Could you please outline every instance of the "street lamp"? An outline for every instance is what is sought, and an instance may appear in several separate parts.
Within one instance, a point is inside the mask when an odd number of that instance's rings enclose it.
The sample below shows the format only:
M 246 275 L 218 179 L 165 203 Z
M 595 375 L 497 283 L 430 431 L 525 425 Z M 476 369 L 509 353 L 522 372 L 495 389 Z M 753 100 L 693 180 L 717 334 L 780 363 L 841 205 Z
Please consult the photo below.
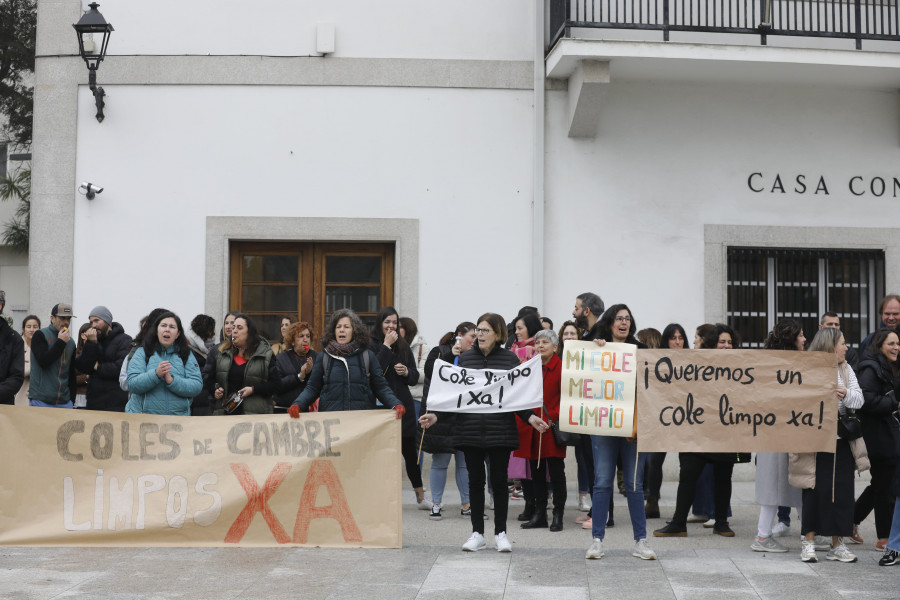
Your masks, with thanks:
M 105 105 L 104 100 L 105 93 L 102 87 L 96 86 L 96 70 L 105 57 L 110 34 L 114 30 L 111 24 L 108 24 L 102 15 L 97 9 L 99 5 L 95 1 L 89 4 L 90 10 L 82 16 L 78 23 L 73 24 L 78 40 L 80 54 L 89 69 L 89 85 L 94 96 L 97 109 L 96 117 L 99 123 L 104 120 L 103 110 Z M 89 49 L 85 50 L 85 36 L 95 33 L 102 34 L 102 40 L 99 49 L 96 53 L 92 37 L 87 40 Z

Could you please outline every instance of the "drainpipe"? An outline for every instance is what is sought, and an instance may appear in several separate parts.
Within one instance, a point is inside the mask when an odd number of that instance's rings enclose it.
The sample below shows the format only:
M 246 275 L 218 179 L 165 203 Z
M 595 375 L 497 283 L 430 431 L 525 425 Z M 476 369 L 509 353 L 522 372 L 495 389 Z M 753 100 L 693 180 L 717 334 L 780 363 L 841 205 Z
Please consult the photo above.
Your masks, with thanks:
M 533 111 L 533 182 L 532 195 L 533 199 L 532 224 L 532 304 L 537 307 L 546 314 L 544 303 L 544 258 L 545 254 L 544 215 L 544 145 L 545 66 L 544 53 L 545 1 L 541 0 L 535 0 L 534 70 Z

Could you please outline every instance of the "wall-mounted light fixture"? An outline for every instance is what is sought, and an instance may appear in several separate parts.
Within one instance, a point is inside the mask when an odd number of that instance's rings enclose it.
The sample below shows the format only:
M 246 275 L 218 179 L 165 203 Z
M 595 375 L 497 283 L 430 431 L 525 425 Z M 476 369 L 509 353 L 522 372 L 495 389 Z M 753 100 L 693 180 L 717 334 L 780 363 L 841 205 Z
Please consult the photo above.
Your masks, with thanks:
M 104 60 L 106 54 L 110 33 L 114 30 L 111 24 L 107 23 L 103 16 L 98 10 L 98 3 L 93 2 L 89 4 L 90 10 L 84 14 L 80 20 L 72 26 L 76 31 L 80 54 L 89 69 L 89 85 L 94 96 L 97 109 L 96 117 L 99 123 L 104 120 L 103 108 L 105 104 L 104 99 L 105 93 L 102 87 L 96 86 L 96 72 L 100 62 Z M 102 41 L 97 52 L 93 45 L 93 37 L 95 33 L 102 34 Z M 85 49 L 86 42 L 89 49 Z

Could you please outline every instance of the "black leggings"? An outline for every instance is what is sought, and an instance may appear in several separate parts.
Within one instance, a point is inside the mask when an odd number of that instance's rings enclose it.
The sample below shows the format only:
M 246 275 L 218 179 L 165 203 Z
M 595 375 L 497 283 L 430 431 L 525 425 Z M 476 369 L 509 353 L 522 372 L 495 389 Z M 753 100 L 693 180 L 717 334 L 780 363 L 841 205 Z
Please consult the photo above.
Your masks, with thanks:
M 549 470 L 553 493 L 553 499 L 554 511 L 563 512 L 567 498 L 564 458 L 558 457 L 546 457 L 539 461 L 530 459 L 536 510 L 546 510 L 547 504 L 547 489 L 546 472 Z
M 471 519 L 473 532 L 484 534 L 484 521 L 485 487 L 486 481 L 485 464 L 488 464 L 490 478 L 494 492 L 494 524 L 495 534 L 506 531 L 506 524 L 508 513 L 507 473 L 511 448 L 495 448 L 461 447 L 464 454 L 469 476 L 469 490 L 471 510 Z
M 685 526 L 688 513 L 694 500 L 698 480 L 705 465 L 710 462 L 713 467 L 714 480 L 715 524 L 726 523 L 728 515 L 732 489 L 731 480 L 734 463 L 717 461 L 700 454 L 683 452 L 679 454 L 680 468 L 680 476 L 676 499 L 676 507 L 672 522 L 676 526 Z
M 415 437 L 401 437 L 401 452 L 405 462 L 406 473 L 411 483 L 413 488 L 419 488 L 423 487 L 423 483 L 420 466 L 418 463 L 418 457 Z

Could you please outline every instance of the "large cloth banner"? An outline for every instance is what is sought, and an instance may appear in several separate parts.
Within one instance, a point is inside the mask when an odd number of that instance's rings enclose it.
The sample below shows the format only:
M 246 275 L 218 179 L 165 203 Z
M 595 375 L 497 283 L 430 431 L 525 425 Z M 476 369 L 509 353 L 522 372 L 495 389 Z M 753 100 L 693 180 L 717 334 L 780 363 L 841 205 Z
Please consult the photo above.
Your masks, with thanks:
M 561 406 L 559 424 L 561 430 L 593 435 L 633 437 L 635 433 L 635 379 L 637 368 L 636 345 L 610 342 L 601 347 L 592 342 L 568 340 L 564 344 L 562 357 Z
M 638 411 L 638 446 L 640 451 L 722 452 L 834 452 L 837 431 L 836 356 L 830 353 L 762 350 L 640 350 L 637 399 Z
M 249 546 L 401 547 L 401 485 L 400 424 L 392 411 L 380 410 L 301 414 L 300 420 L 278 415 L 218 417 L 179 417 L 26 407 L 0 406 L 0 455 L 5 456 L 0 477 L 0 544 L 87 546 Z
M 512 370 L 470 369 L 462 368 L 439 359 L 435 362 L 426 405 L 430 411 L 443 412 L 493 413 L 516 411 L 541 407 L 543 402 L 543 376 L 540 356 L 535 356 Z

